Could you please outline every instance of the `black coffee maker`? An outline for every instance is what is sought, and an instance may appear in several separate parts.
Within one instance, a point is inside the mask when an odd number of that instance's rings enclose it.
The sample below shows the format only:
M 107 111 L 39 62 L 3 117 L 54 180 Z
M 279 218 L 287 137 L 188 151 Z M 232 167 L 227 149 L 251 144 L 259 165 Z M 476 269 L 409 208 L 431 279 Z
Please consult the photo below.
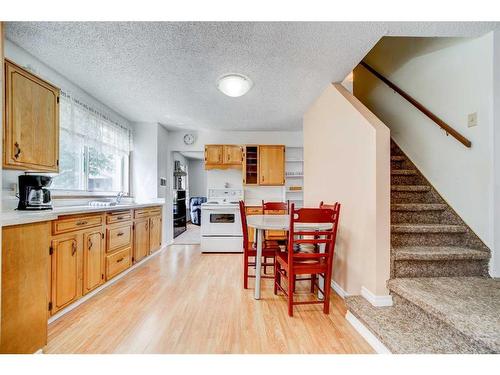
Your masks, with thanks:
M 52 205 L 50 192 L 48 189 L 52 181 L 52 177 L 41 175 L 27 175 L 20 175 L 18 179 L 19 183 L 19 199 L 18 210 L 43 210 L 52 209 Z

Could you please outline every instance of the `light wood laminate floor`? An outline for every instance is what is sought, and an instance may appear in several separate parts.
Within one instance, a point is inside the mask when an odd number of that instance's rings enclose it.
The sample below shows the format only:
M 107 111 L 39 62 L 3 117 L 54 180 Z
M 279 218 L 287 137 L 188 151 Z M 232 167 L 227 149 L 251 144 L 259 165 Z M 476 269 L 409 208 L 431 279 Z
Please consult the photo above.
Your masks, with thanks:
M 242 254 L 201 254 L 197 245 L 172 245 L 117 282 L 54 322 L 49 325 L 49 338 L 45 353 L 371 353 L 372 349 L 344 318 L 346 310 L 343 301 L 332 291 L 330 315 L 323 315 L 320 305 L 306 305 L 296 307 L 293 319 L 288 317 L 285 297 L 273 295 L 272 280 L 263 280 L 262 299 L 256 302 L 253 297 L 253 280 L 248 290 L 242 289 Z

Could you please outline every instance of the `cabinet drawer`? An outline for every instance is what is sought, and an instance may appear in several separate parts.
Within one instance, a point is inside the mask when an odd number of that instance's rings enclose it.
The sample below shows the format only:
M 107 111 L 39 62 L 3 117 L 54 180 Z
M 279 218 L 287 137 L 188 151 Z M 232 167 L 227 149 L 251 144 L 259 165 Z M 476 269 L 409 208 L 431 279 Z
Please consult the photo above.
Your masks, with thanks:
M 95 215 L 93 216 L 72 216 L 64 217 L 53 222 L 52 229 L 53 235 L 57 234 L 80 230 L 96 226 L 103 225 L 103 215 Z
M 255 215 L 262 214 L 262 208 L 260 207 L 246 207 L 246 214 L 249 215 Z
M 150 212 L 149 214 L 150 209 L 148 208 L 144 208 L 146 209 L 136 209 L 134 212 L 134 217 L 135 219 L 142 218 L 150 216 Z
M 161 208 L 159 207 L 147 207 L 149 208 L 137 209 L 134 212 L 134 219 L 138 219 L 147 217 L 161 215 Z
M 109 280 L 118 274 L 122 272 L 131 266 L 131 248 L 127 248 L 106 256 L 106 279 Z
M 108 213 L 106 219 L 107 224 L 112 224 L 122 222 L 130 221 L 132 218 L 132 212 L 131 210 L 127 210 L 125 211 L 117 211 Z
M 152 216 L 161 216 L 161 208 L 157 207 L 153 207 L 155 208 L 150 209 L 149 214 Z
M 132 238 L 132 224 L 126 224 L 128 225 L 115 226 L 111 228 L 107 228 L 107 252 L 111 252 L 119 248 L 126 246 L 131 246 Z

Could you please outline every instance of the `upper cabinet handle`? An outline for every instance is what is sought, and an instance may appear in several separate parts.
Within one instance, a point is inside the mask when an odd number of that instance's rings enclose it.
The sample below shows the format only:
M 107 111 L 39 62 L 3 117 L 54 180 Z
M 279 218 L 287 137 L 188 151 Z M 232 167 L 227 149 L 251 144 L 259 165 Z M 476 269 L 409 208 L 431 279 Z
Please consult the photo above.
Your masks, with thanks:
M 15 145 L 15 151 L 16 149 L 14 156 L 17 160 L 18 159 L 21 152 L 21 150 L 20 146 L 18 142 L 15 142 L 14 147 Z

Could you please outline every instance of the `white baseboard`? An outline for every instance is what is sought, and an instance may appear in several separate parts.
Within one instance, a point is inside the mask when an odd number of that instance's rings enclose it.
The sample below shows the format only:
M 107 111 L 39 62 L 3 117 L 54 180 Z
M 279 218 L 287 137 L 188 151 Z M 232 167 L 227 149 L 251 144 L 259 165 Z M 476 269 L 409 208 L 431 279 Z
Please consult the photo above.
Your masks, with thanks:
M 390 295 L 375 295 L 365 287 L 363 285 L 361 288 L 361 295 L 369 302 L 374 306 L 377 307 L 383 307 L 392 306 L 393 304 L 392 296 Z
M 112 285 L 118 281 L 130 272 L 139 267 L 143 264 L 156 256 L 165 250 L 170 244 L 164 244 L 160 249 L 144 259 L 135 264 L 112 279 L 108 281 L 104 284 L 79 299 L 75 302 L 63 309 L 59 311 L 48 319 L 48 324 L 50 324 L 91 298 L 104 289 Z
M 346 297 L 350 296 L 349 295 L 339 284 L 332 280 L 331 282 L 331 286 L 334 291 L 343 299 Z
M 381 354 L 391 354 L 390 350 L 374 335 L 368 329 L 364 324 L 349 311 L 347 311 L 345 318 L 354 328 L 368 343 L 375 351 L 376 353 Z

